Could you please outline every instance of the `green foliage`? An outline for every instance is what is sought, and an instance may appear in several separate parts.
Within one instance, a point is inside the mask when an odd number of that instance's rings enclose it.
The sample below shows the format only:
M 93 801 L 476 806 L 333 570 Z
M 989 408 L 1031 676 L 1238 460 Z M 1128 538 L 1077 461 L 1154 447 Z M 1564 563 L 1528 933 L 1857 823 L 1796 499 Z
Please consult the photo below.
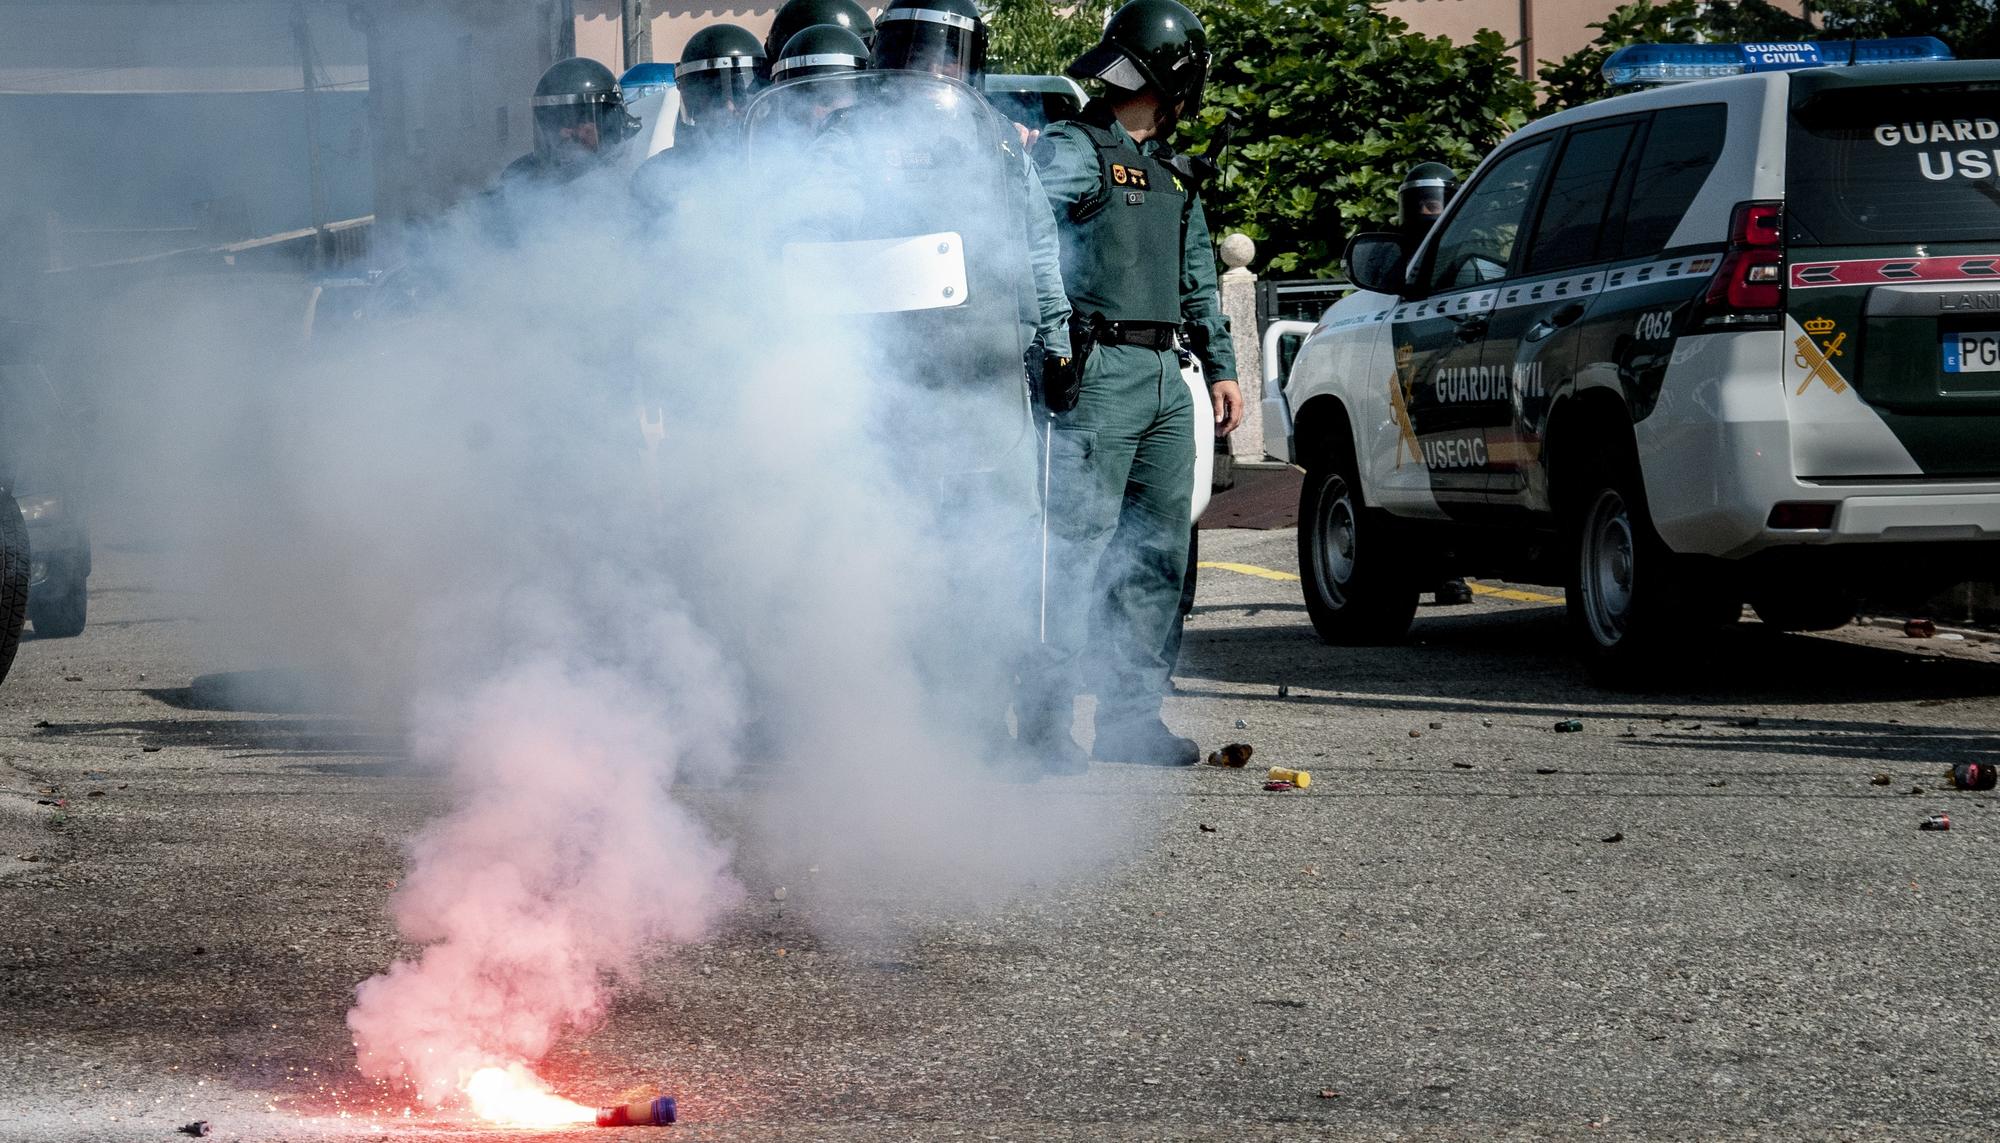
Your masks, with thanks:
M 1336 276 L 1348 234 L 1389 224 L 1397 212 L 1396 190 L 1408 166 L 1438 160 L 1466 173 L 1505 135 L 1525 122 L 1533 105 L 1533 88 L 1519 76 L 1517 61 L 1498 32 L 1482 31 L 1469 45 L 1411 33 L 1405 23 L 1364 2 L 1345 0 L 1207 0 L 1194 5 L 1208 29 L 1214 58 L 1201 122 L 1184 126 L 1179 143 L 1198 154 L 1226 112 L 1234 112 L 1242 123 L 1221 159 L 1221 176 L 1203 192 L 1211 228 L 1218 237 L 1238 229 L 1257 240 L 1264 272 L 1287 276 Z
M 997 73 L 1059 75 L 1075 59 L 1097 42 L 1107 13 L 1107 0 L 1085 0 L 1059 9 L 1048 0 L 999 0 L 988 12 L 988 70 Z
M 1951 47 L 1958 58 L 2000 58 L 2000 11 L 1992 0 L 1812 0 L 1807 6 L 1824 20 L 1822 38 L 1862 38 L 1896 36 L 1935 35 Z

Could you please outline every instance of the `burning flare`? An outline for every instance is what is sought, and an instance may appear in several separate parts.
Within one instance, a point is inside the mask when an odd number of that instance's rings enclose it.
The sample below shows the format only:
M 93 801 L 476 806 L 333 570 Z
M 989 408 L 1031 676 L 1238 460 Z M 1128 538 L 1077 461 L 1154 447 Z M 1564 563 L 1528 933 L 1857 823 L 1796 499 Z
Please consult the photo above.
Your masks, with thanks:
M 476 1115 L 496 1125 L 525 1128 L 551 1128 L 569 1125 L 595 1123 L 596 1110 L 555 1095 L 547 1084 L 518 1062 L 505 1067 L 489 1066 L 478 1068 L 461 1087 Z

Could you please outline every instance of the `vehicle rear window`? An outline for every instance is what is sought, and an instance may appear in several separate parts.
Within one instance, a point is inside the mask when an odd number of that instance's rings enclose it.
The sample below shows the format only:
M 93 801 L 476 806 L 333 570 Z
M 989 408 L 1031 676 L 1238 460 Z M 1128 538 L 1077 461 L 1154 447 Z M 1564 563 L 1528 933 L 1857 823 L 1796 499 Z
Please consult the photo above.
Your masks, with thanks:
M 1639 120 L 1627 120 L 1606 125 L 1572 129 L 1554 173 L 1529 252 L 1528 273 L 1553 271 L 1592 262 L 1603 230 L 1604 218 Z
M 1647 134 L 1624 220 L 1623 258 L 1650 256 L 1663 250 L 1716 163 L 1724 144 L 1727 125 L 1726 104 L 1702 104 L 1658 111 Z
M 1875 87 L 1817 92 L 1792 111 L 1785 198 L 1790 242 L 1830 245 L 1911 244 L 2000 238 L 2000 84 L 1911 87 Z

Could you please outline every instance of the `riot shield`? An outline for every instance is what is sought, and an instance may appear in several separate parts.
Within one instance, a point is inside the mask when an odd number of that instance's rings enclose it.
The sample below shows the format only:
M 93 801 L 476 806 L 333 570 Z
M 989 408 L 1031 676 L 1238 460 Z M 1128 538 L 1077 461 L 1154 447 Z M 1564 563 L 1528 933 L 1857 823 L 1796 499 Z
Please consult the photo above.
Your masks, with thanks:
M 900 446 L 937 477 L 1003 463 L 1008 454 L 1028 446 L 1030 411 L 1022 365 L 1036 313 L 1025 232 L 1025 168 L 1010 127 L 972 88 L 952 80 L 904 71 L 829 74 L 775 86 L 758 95 L 747 111 L 747 156 L 763 196 L 780 294 L 788 314 L 837 321 L 864 350 L 871 376 L 907 389 L 909 398 L 894 412 Z

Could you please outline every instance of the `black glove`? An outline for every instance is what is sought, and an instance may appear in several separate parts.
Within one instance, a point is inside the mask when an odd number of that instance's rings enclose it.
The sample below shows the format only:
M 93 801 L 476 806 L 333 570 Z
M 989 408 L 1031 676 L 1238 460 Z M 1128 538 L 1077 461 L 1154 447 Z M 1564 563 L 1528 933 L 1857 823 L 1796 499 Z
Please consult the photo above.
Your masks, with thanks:
M 1061 413 L 1075 408 L 1080 398 L 1081 374 L 1072 358 L 1043 351 L 1040 371 L 1040 395 L 1043 405 L 1052 412 Z

